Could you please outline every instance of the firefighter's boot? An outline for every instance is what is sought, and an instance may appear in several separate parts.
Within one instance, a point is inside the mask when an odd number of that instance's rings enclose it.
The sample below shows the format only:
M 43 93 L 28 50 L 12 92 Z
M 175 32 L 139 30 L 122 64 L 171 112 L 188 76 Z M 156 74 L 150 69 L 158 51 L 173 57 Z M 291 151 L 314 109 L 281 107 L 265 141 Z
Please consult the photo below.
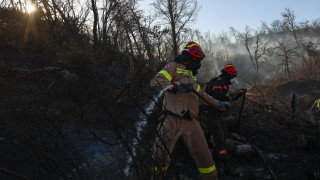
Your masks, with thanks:
M 223 154 L 222 156 L 221 154 L 221 159 L 224 165 L 224 173 L 227 174 L 234 176 L 236 176 L 240 175 L 240 173 L 239 169 L 232 160 L 230 155 L 228 154 Z

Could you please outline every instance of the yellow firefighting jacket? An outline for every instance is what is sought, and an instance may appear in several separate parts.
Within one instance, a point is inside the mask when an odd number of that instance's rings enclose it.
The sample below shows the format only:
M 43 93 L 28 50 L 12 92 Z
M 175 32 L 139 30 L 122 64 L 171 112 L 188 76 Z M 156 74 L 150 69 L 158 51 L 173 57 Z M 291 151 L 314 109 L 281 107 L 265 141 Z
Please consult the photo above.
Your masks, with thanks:
M 192 71 L 186 69 L 185 65 L 176 63 L 174 62 L 169 63 L 159 72 L 156 75 L 151 81 L 150 86 L 160 91 L 161 90 L 169 85 L 174 82 L 186 83 L 190 82 L 201 97 L 200 102 L 204 104 L 210 105 L 203 101 L 202 98 L 211 104 L 215 106 L 218 106 L 219 101 L 213 98 L 207 94 L 201 89 L 197 79 L 193 74 Z M 175 93 L 169 90 L 165 92 L 163 104 L 163 108 L 168 111 L 175 113 L 176 115 L 183 116 L 189 111 L 191 119 L 196 120 L 199 112 L 199 97 L 195 93 L 191 92 L 187 93 L 177 92 Z

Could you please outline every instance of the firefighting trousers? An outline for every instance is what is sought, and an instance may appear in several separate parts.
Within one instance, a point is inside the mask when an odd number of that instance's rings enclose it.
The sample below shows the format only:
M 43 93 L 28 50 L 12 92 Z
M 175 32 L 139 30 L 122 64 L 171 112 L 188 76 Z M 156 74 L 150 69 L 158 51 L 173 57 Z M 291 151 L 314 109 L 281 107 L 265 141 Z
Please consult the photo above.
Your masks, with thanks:
M 202 128 L 206 134 L 213 135 L 214 143 L 216 144 L 214 144 L 219 155 L 220 154 L 224 154 L 226 153 L 225 138 L 228 132 L 225 124 L 222 118 L 221 113 L 214 111 L 209 111 L 205 109 L 201 109 L 199 117 L 199 121 L 200 123 Z
M 155 172 L 158 176 L 158 179 L 164 179 L 167 170 L 171 159 L 171 154 L 174 147 L 178 139 L 182 137 L 191 155 L 195 161 L 199 171 L 205 180 L 217 180 L 217 173 L 213 158 L 208 148 L 206 140 L 203 132 L 198 121 L 186 119 L 181 117 L 166 116 L 163 122 L 159 124 L 157 134 L 154 145 L 152 150 L 153 152 L 154 167 Z

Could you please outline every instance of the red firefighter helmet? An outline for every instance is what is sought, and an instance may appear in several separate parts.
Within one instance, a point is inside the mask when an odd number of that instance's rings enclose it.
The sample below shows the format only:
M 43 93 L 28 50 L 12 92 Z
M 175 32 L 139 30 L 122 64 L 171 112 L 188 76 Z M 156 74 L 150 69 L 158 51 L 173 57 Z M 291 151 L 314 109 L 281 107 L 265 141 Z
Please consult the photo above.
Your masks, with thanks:
M 237 71 L 236 67 L 232 64 L 226 64 L 223 69 L 225 71 L 230 75 L 235 76 L 237 76 Z
M 197 43 L 193 42 L 189 42 L 184 48 L 184 50 L 182 52 L 186 51 L 187 52 L 193 56 L 194 57 L 198 59 L 203 59 L 205 56 L 201 48 Z

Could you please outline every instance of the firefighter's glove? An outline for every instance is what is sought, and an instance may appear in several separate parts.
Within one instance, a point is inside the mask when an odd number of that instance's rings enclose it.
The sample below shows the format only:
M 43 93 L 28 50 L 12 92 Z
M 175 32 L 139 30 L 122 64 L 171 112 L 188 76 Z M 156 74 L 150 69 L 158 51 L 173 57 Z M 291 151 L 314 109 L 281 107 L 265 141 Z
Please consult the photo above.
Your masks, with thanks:
M 231 107 L 231 104 L 228 102 L 219 102 L 218 107 L 219 108 L 223 109 Z
M 187 93 L 192 92 L 193 88 L 194 89 L 192 84 L 190 83 L 180 83 L 179 86 L 178 86 L 174 88 L 172 88 L 172 90 L 178 92 Z
M 179 92 L 186 93 L 192 92 L 192 91 L 194 88 L 192 84 L 190 83 L 181 83 L 180 86 L 177 87 L 177 91 Z
M 173 82 L 172 84 L 171 82 L 172 88 L 172 90 L 176 90 L 179 85 L 180 87 L 180 83 L 178 82 Z

